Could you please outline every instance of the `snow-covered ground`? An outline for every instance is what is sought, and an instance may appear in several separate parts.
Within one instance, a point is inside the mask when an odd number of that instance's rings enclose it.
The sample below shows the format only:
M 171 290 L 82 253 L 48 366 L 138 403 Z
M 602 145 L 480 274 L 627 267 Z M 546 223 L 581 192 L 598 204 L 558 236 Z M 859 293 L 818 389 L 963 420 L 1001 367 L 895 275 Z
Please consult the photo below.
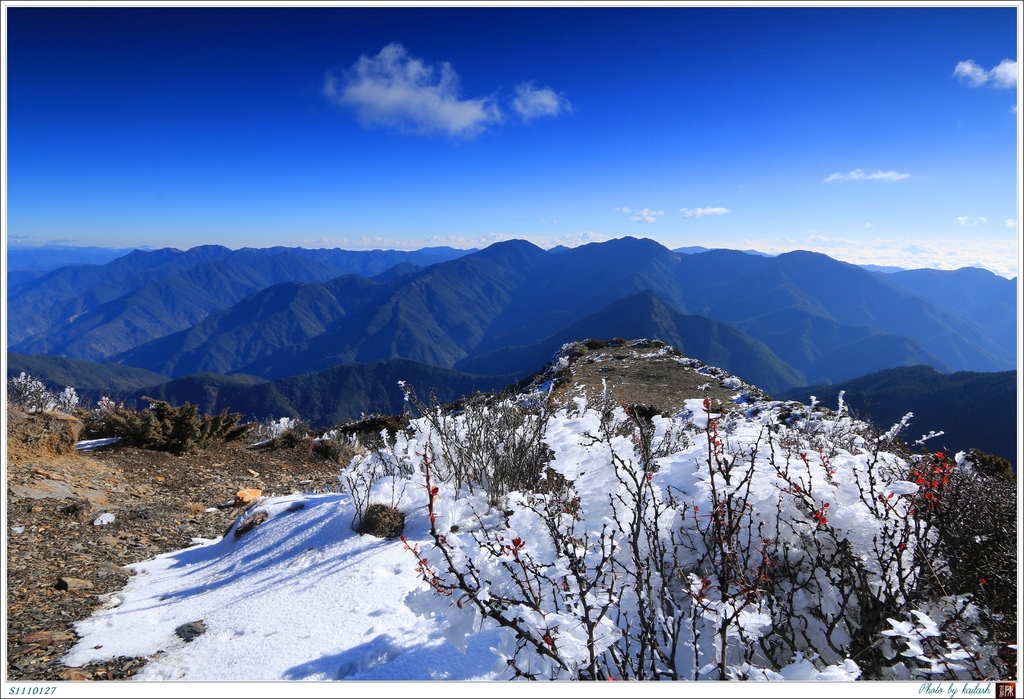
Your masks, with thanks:
M 488 647 L 497 641 L 494 633 L 479 634 L 463 655 L 446 642 L 434 622 L 418 617 L 404 605 L 404 596 L 417 585 L 416 561 L 398 541 L 361 536 L 352 530 L 353 505 L 348 495 L 288 495 L 264 501 L 259 507 L 269 518 L 237 539 L 233 534 L 132 566 L 136 574 L 110 602 L 111 607 L 76 627 L 83 637 L 66 659 L 67 664 L 76 665 L 118 656 L 149 656 L 159 653 L 138 675 L 137 680 L 382 680 L 489 679 L 495 659 Z M 200 620 L 207 631 L 187 642 L 176 634 L 177 628 Z M 413 516 L 407 524 L 410 537 L 426 538 L 426 518 Z
M 749 696 L 749 683 L 703 682 L 685 689 L 673 683 L 592 683 L 558 686 L 485 681 L 507 678 L 513 637 L 473 611 L 471 603 L 455 609 L 456 597 L 435 596 L 424 581 L 424 564 L 444 573 L 431 531 L 425 486 L 424 453 L 440 459 L 432 426 L 421 418 L 387 454 L 401 475 L 377 478 L 371 500 L 393 501 L 406 514 L 404 540 L 377 538 L 352 531 L 356 511 L 351 494 L 289 495 L 261 500 L 223 537 L 133 565 L 135 575 L 104 609 L 76 626 L 81 639 L 64 660 L 71 667 L 119 656 L 147 656 L 151 660 L 130 685 L 68 686 L 70 692 L 102 692 L 179 696 L 197 691 L 180 682 L 217 682 L 198 686 L 202 695 L 409 696 L 421 693 L 466 696 L 541 694 L 679 696 Z M 891 479 L 866 484 L 868 458 L 845 416 L 804 420 L 799 432 L 821 440 L 841 431 L 843 445 L 821 451 L 802 449 L 787 437 L 780 404 L 742 404 L 739 408 L 727 422 L 697 399 L 675 418 L 654 417 L 653 440 L 664 447 L 649 480 L 648 496 L 674 505 L 661 513 L 667 530 L 687 528 L 687 517 L 706 530 L 709 515 L 727 485 L 711 476 L 717 457 L 733 458 L 750 473 L 741 496 L 762 540 L 789 538 L 789 547 L 803 546 L 827 527 L 867 557 L 877 536 L 890 530 L 918 488 L 897 476 L 904 462 L 892 455 L 881 455 Z M 486 512 L 486 498 L 442 483 L 435 496 L 435 525 L 459 555 L 472 555 L 487 579 L 482 599 L 514 589 L 514 560 L 545 561 L 543 575 L 563 580 L 546 598 L 532 628 L 561 629 L 553 641 L 571 663 L 583 657 L 568 629 L 574 620 L 565 603 L 572 594 L 565 553 L 545 533 L 536 508 L 514 494 L 504 503 L 505 517 Z M 551 469 L 575 483 L 581 509 L 570 527 L 584 559 L 595 566 L 603 530 L 619 540 L 625 535 L 624 512 L 608 494 L 629 495 L 612 465 L 616 454 L 628 467 L 637 445 L 627 434 L 599 439 L 602 412 L 585 406 L 552 414 L 544 438 L 555 454 Z M 798 681 L 760 683 L 755 693 L 767 696 L 864 696 L 881 691 L 872 682 L 820 683 L 825 680 L 856 680 L 862 672 L 851 658 L 793 655 L 785 667 L 769 671 L 754 652 L 736 660 L 730 671 L 757 679 Z M 907 660 L 926 664 L 920 643 L 935 627 L 929 616 L 906 614 L 878 639 Z M 691 576 L 690 628 L 713 627 L 730 613 L 723 598 L 713 600 L 714 581 Z M 734 616 L 736 628 L 749 635 L 770 634 L 773 608 L 758 601 Z M 700 679 L 713 674 L 715 664 L 704 665 L 718 647 L 702 637 L 680 656 Z M 813 604 L 826 609 L 837 604 L 829 589 L 811 583 L 790 600 L 805 617 Z M 923 680 L 898 669 L 892 675 L 909 681 L 884 684 L 886 696 L 917 696 Z M 622 622 L 604 616 L 595 637 L 607 646 L 621 631 Z M 486 544 L 502 532 L 516 544 L 488 557 Z M 699 541 L 691 540 L 680 559 L 711 560 Z M 356 460 L 355 473 L 380 467 L 372 456 Z M 872 508 L 862 497 L 865 486 L 886 502 Z M 533 666 L 559 677 L 559 671 L 541 658 Z M 825 632 L 812 619 L 805 629 L 809 638 Z M 785 454 L 765 447 L 770 438 L 787 445 Z M 328 680 L 368 683 L 345 689 Z M 617 409 L 619 424 L 629 424 L 624 411 Z M 434 478 L 445 465 L 437 460 L 433 466 Z M 264 520 L 251 528 L 245 525 L 254 516 Z M 481 527 L 493 520 L 495 529 L 487 534 Z

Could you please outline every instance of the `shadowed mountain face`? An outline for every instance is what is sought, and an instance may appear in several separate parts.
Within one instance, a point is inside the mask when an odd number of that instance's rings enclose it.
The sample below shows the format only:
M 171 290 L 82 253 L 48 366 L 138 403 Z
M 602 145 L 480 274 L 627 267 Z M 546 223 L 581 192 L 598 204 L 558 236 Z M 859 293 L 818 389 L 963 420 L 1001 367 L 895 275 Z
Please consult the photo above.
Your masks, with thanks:
M 510 347 L 476 356 L 457 363 L 456 368 L 473 373 L 489 374 L 500 368 L 525 376 L 537 369 L 564 344 L 582 338 L 639 337 L 659 339 L 678 349 L 683 353 L 737 374 L 741 373 L 737 367 L 743 367 L 742 378 L 770 393 L 805 384 L 804 377 L 784 363 L 766 346 L 735 327 L 699 316 L 686 315 L 664 302 L 653 292 L 648 290 L 626 297 L 538 342 L 524 347 Z
M 1015 354 L 1017 337 L 1016 290 L 1018 279 L 1006 279 L 983 269 L 973 268 L 963 268 L 951 271 L 923 269 L 898 272 L 882 277 L 887 281 L 977 323 L 986 335 L 1006 352 Z
M 814 253 L 797 252 L 771 257 L 718 249 L 691 255 L 670 251 L 652 240 L 624 239 L 547 252 L 525 241 L 507 241 L 464 256 L 443 248 L 417 258 L 387 250 L 358 253 L 288 249 L 231 251 L 214 246 L 186 251 L 135 252 L 102 266 L 60 269 L 17 287 L 11 297 L 12 335 L 24 335 L 12 350 L 119 361 L 174 376 L 203 371 L 251 373 L 269 379 L 323 370 L 342 363 L 408 359 L 440 367 L 504 373 L 525 372 L 557 344 L 584 336 L 647 336 L 681 346 L 683 351 L 775 391 L 803 383 L 835 382 L 894 366 L 926 364 L 942 371 L 997 371 L 1015 366 L 1015 285 L 985 272 L 879 274 Z M 943 278 L 972 291 L 966 298 L 941 291 Z M 362 270 L 344 277 L 338 270 L 346 265 Z
M 968 318 L 887 282 L 885 277 L 816 253 L 795 252 L 768 259 L 742 277 L 697 291 L 687 300 L 691 310 L 721 321 L 733 323 L 762 340 L 813 382 L 825 378 L 841 380 L 864 372 L 858 370 L 835 372 L 834 368 L 857 351 L 852 343 L 865 341 L 872 331 L 905 338 L 903 343 L 890 342 L 868 345 L 885 360 L 875 368 L 922 362 L 943 370 L 973 369 L 983 371 L 1006 369 L 1015 364 L 1015 354 L 988 337 L 982 327 Z M 827 372 L 815 366 L 818 352 L 840 359 L 826 363 Z
M 230 308 L 211 315 L 188 329 L 150 342 L 115 357 L 115 361 L 146 368 L 170 376 L 179 376 L 199 372 L 227 373 L 275 351 L 307 340 L 322 333 L 341 317 L 370 303 L 383 293 L 383 286 L 369 279 L 350 275 L 322 284 L 305 284 L 294 282 L 279 284 L 249 296 Z
M 8 305 L 8 342 L 12 349 L 34 353 L 50 353 L 100 361 L 171 333 L 186 329 L 216 311 L 227 308 L 254 292 L 285 281 L 324 282 L 345 274 L 377 275 L 401 263 L 423 265 L 466 254 L 449 248 L 437 248 L 414 252 L 378 251 L 309 250 L 294 248 L 243 249 L 235 251 L 219 246 L 202 246 L 182 252 L 174 249 L 132 252 L 106 264 L 63 267 L 11 289 Z

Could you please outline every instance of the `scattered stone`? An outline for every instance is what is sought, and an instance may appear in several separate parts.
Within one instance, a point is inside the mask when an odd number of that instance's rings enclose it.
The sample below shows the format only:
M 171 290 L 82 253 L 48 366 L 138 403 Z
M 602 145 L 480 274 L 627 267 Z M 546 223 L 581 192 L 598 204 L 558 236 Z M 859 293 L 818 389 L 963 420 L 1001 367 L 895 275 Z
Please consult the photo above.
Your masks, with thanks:
M 42 631 L 30 634 L 23 639 L 23 644 L 32 644 L 45 646 L 69 640 L 75 638 L 74 634 L 63 631 Z
M 260 489 L 252 488 L 250 489 L 243 489 L 238 491 L 235 496 L 233 503 L 234 506 L 241 506 L 250 504 L 261 496 L 262 492 Z
M 72 577 L 59 577 L 53 587 L 60 591 L 71 590 L 88 589 L 93 587 L 93 583 L 90 581 Z
M 78 499 L 61 510 L 62 514 L 81 522 L 88 521 L 91 517 L 93 509 L 91 502 L 87 499 Z
M 110 546 L 115 546 L 120 544 L 120 541 L 117 537 L 109 535 L 104 535 L 97 540 L 101 543 Z
M 104 526 L 113 523 L 115 520 L 115 514 L 107 512 L 102 514 L 93 521 L 93 525 L 98 526 Z
M 203 635 L 207 631 L 203 620 L 193 622 L 187 623 L 180 626 L 175 629 L 176 635 L 181 638 L 187 643 L 192 641 L 199 636 Z

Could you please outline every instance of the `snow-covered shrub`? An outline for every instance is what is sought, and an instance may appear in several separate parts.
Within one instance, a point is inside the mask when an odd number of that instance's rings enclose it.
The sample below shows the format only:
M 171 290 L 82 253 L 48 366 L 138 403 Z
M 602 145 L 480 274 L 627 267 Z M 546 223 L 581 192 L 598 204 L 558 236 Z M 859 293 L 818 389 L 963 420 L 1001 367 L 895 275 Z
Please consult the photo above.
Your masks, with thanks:
M 396 511 L 405 493 L 406 487 L 417 471 L 405 456 L 411 447 L 406 434 L 396 431 L 392 436 L 385 427 L 376 438 L 366 440 L 373 447 L 368 451 L 356 454 L 339 478 L 343 491 L 348 493 L 352 498 L 355 512 L 351 527 L 360 533 L 364 533 L 367 511 L 376 505 L 384 505 Z
M 67 385 L 61 392 L 48 390 L 43 382 L 21 371 L 19 376 L 9 378 L 7 384 L 7 394 L 8 404 L 30 413 L 41 412 L 53 412 L 67 414 L 75 414 L 79 404 L 79 398 L 74 388 Z
M 374 494 L 421 493 L 429 524 L 428 542 L 405 541 L 425 585 L 406 599 L 413 611 L 440 619 L 449 641 L 464 648 L 467 634 L 487 627 L 504 629 L 496 667 L 510 677 L 545 679 L 978 679 L 1013 676 L 1005 651 L 1017 619 L 1004 628 L 984 621 L 1001 613 L 977 591 L 954 585 L 957 573 L 940 518 L 956 477 L 942 455 L 912 455 L 897 442 L 905 421 L 884 434 L 840 411 L 776 402 L 726 404 L 691 399 L 680 416 L 670 418 L 579 398 L 568 408 L 547 409 L 510 427 L 500 412 L 519 409 L 511 398 L 455 413 L 429 410 L 383 448 L 353 461 L 354 474 L 365 480 L 363 504 Z M 524 451 L 529 477 L 494 494 L 480 474 L 496 467 L 481 456 L 493 457 L 517 440 L 534 446 Z
M 350 462 L 360 448 L 356 439 L 352 436 L 344 433 L 340 430 L 334 428 L 313 439 L 313 450 L 327 460 L 344 466 Z
M 544 470 L 552 455 L 542 440 L 549 416 L 548 402 L 522 401 L 515 397 L 501 397 L 491 400 L 468 401 L 454 411 L 435 404 L 427 405 L 420 401 L 411 387 L 404 386 L 408 400 L 431 426 L 435 437 L 430 443 L 432 467 L 440 480 L 468 488 L 471 493 L 480 488 L 487 494 L 493 507 L 509 492 L 517 490 L 535 491 L 543 487 L 547 475 Z
M 267 446 L 271 440 L 279 437 L 286 432 L 299 427 L 300 422 L 297 418 L 283 417 L 278 419 L 270 418 L 256 421 L 249 433 L 248 439 L 250 446 Z

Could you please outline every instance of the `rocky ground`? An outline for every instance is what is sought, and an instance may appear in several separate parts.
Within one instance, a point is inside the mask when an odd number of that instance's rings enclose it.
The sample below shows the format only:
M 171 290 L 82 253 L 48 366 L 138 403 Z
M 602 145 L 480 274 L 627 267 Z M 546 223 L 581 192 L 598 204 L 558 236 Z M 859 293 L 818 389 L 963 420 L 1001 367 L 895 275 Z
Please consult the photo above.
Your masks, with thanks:
M 104 665 L 68 668 L 60 660 L 75 643 L 74 623 L 85 618 L 103 604 L 104 596 L 122 589 L 130 574 L 123 566 L 191 545 L 194 538 L 219 538 L 244 508 L 229 505 L 241 489 L 260 489 L 264 495 L 338 490 L 340 465 L 311 450 L 309 441 L 290 447 L 253 449 L 241 442 L 219 443 L 196 454 L 177 456 L 166 453 L 112 445 L 87 454 L 74 449 L 79 427 L 76 420 L 48 415 L 28 415 L 9 411 L 7 437 L 6 584 L 7 681 L 101 680 L 129 678 L 145 664 L 145 658 L 120 658 Z M 113 523 L 95 524 L 105 512 L 113 516 Z

